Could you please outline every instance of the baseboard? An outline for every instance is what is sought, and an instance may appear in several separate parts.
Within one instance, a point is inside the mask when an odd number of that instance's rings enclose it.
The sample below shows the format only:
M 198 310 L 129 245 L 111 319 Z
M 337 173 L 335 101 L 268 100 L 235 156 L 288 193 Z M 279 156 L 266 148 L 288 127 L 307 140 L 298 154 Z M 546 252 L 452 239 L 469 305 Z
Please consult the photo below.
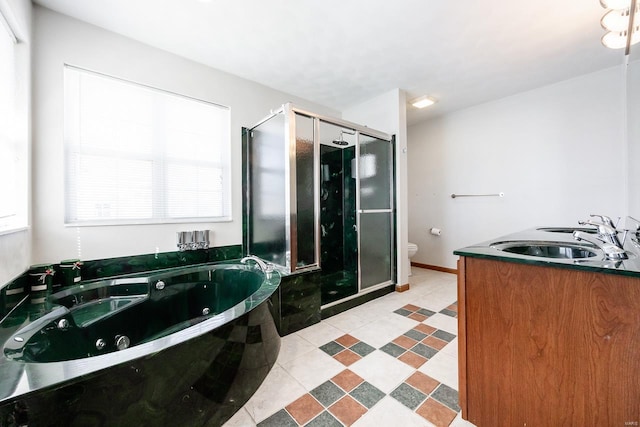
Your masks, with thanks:
M 458 270 L 449 268 L 431 265 L 414 262 L 411 262 L 411 266 L 438 271 L 443 272 L 454 274 L 458 274 Z
M 410 288 L 409 282 L 405 284 L 401 285 L 396 285 L 395 290 L 397 292 L 404 292 L 409 290 Z

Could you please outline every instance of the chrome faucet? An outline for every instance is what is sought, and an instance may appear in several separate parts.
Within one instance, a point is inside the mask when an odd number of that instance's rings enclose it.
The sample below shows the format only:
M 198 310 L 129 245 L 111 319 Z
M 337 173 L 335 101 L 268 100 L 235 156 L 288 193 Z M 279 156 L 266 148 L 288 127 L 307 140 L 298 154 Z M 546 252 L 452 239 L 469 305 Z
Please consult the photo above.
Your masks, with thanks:
M 606 223 L 600 223 L 592 220 L 582 221 L 577 222 L 581 225 L 591 225 L 597 227 L 597 234 L 599 238 L 616 246 L 622 249 L 622 245 L 617 236 L 618 230 L 612 225 L 612 221 L 607 217 L 608 221 L 603 221 Z
M 629 216 L 628 215 L 628 219 L 634 223 L 634 229 L 630 231 L 634 234 L 631 238 L 631 242 L 636 248 L 640 249 L 640 221 L 633 217 Z
M 265 275 L 269 275 L 273 272 L 274 268 L 275 267 L 271 264 L 264 261 L 258 257 L 253 255 L 249 255 L 241 259 L 240 263 L 246 264 L 249 260 L 253 261 L 257 264 L 259 268 Z
M 613 260 L 618 260 L 627 259 L 628 257 L 625 251 L 622 247 L 616 245 L 602 238 L 598 235 L 595 236 L 591 234 L 580 231 L 574 231 L 573 236 L 578 242 L 583 240 L 591 243 L 600 248 L 604 253 L 607 258 Z
M 573 236 L 577 241 L 587 241 L 599 247 L 605 254 L 608 259 L 617 260 L 627 259 L 628 257 L 624 249 L 624 245 L 618 238 L 618 231 L 610 217 L 602 215 L 589 215 L 593 218 L 599 218 L 603 222 L 598 222 L 591 219 L 584 221 L 579 221 L 579 225 L 589 225 L 597 227 L 597 235 L 593 235 L 580 231 L 574 231 Z M 626 230 L 624 236 L 623 243 L 626 238 Z
M 608 226 L 615 229 L 616 227 L 616 225 L 615 225 L 610 217 L 603 215 L 591 214 L 590 217 L 600 218 L 601 222 Z M 620 219 L 621 218 L 618 218 L 618 222 Z

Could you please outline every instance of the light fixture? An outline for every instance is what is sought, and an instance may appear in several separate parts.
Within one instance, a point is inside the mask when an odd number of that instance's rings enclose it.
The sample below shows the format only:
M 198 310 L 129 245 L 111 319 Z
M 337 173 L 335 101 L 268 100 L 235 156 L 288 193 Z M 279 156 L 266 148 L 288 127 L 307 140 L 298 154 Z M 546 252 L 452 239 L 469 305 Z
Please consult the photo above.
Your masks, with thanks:
M 410 101 L 411 105 L 412 105 L 417 108 L 424 108 L 432 105 L 434 104 L 438 101 L 432 97 L 428 96 L 422 96 L 417 98 Z
M 631 0 L 600 0 L 600 2 L 603 8 L 608 9 L 614 9 L 619 10 L 627 8 L 629 8 L 631 3 Z
M 637 0 L 600 0 L 601 5 L 608 10 L 600 21 L 603 28 L 608 31 L 603 36 L 601 40 L 604 46 L 614 49 L 618 49 L 625 48 L 625 55 L 629 55 L 630 46 L 640 42 L 640 2 Z

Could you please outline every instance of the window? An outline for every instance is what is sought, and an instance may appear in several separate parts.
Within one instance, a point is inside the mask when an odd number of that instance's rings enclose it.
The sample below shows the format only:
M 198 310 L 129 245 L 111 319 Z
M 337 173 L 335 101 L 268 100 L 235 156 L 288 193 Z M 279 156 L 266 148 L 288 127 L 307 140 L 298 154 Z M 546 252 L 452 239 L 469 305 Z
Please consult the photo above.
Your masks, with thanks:
M 65 66 L 65 149 L 66 171 L 66 223 L 77 225 L 153 223 L 230 220 L 230 113 L 229 108 L 72 67 Z
M 28 168 L 27 158 L 28 148 L 28 131 L 25 125 L 27 121 L 27 111 L 20 99 L 24 98 L 25 79 L 20 70 L 17 55 L 19 46 L 15 34 L 4 15 L 0 11 L 0 195 L 0 233 L 9 232 L 22 229 L 27 226 Z

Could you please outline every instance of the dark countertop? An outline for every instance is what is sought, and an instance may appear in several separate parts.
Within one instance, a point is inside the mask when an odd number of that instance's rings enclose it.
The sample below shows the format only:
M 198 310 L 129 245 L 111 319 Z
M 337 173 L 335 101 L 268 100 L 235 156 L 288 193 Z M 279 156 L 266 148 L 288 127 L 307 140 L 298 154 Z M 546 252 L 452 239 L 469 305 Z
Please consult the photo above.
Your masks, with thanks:
M 585 241 L 579 242 L 575 240 L 571 232 L 552 231 L 548 230 L 567 230 L 571 227 L 536 227 L 523 231 L 503 236 L 481 243 L 453 251 L 455 255 L 469 257 L 493 259 L 504 261 L 536 265 L 622 275 L 636 277 L 640 277 L 640 248 L 632 242 L 633 233 L 629 233 L 624 244 L 628 259 L 624 260 L 608 260 L 601 249 Z M 581 246 L 597 254 L 593 257 L 573 259 L 561 258 L 548 258 L 507 252 L 498 248 L 500 243 L 513 242 L 517 241 L 566 243 L 572 246 Z M 585 231 L 590 229 L 572 227 L 574 228 Z

